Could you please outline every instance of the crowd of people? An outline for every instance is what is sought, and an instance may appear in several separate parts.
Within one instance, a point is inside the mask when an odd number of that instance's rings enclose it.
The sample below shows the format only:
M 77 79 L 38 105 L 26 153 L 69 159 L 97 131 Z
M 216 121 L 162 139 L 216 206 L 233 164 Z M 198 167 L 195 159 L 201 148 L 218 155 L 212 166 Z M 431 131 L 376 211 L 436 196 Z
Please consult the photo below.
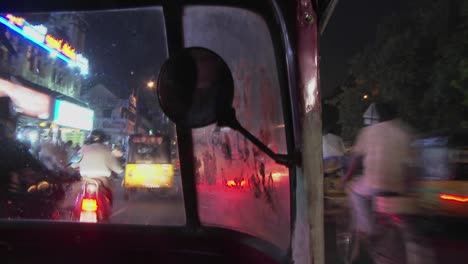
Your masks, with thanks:
M 64 142 L 56 140 L 43 140 L 39 145 L 37 153 L 37 157 L 48 169 L 52 170 L 56 170 L 61 168 L 65 168 L 70 162 L 72 158 L 80 149 L 79 145 L 73 147 L 73 142 L 71 141 Z

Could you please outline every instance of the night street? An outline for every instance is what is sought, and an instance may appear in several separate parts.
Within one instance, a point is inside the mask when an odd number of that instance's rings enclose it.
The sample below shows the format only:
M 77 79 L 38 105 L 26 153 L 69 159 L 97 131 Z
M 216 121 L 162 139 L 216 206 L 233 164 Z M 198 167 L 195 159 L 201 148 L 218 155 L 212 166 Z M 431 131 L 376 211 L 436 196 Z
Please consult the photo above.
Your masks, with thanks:
M 172 197 L 167 197 L 163 196 L 156 191 L 141 190 L 136 192 L 131 195 L 127 202 L 124 198 L 124 188 L 116 181 L 114 197 L 114 206 L 110 221 L 113 223 L 126 224 L 153 225 L 185 225 L 185 215 L 183 198 L 181 193 Z

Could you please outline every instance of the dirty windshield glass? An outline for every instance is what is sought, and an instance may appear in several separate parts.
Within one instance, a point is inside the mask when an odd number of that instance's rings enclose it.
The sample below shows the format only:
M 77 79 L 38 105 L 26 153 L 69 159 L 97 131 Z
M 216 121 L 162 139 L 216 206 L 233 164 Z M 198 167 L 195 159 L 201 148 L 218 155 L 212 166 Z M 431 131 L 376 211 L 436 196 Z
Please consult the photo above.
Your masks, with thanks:
M 166 38 L 163 11 L 158 8 L 112 11 L 26 14 L 0 13 L 0 169 L 2 177 L 0 181 L 0 219 L 40 219 L 62 221 L 156 225 L 185 225 L 185 218 L 174 126 L 160 109 L 156 99 L 155 84 L 160 67 L 167 58 Z
M 284 249 L 289 245 L 290 220 L 289 201 L 289 172 L 287 168 L 277 164 L 240 134 L 230 129 L 209 126 L 193 131 L 195 165 L 200 219 L 204 224 L 231 228 L 263 238 Z M 286 140 L 278 72 L 274 49 L 269 30 L 263 18 L 255 13 L 236 8 L 204 6 L 186 8 L 183 22 L 185 43 L 186 47 L 197 46 L 207 47 L 221 56 L 226 62 L 233 74 L 235 84 L 234 105 L 238 119 L 246 128 L 266 145 L 278 153 L 286 153 Z

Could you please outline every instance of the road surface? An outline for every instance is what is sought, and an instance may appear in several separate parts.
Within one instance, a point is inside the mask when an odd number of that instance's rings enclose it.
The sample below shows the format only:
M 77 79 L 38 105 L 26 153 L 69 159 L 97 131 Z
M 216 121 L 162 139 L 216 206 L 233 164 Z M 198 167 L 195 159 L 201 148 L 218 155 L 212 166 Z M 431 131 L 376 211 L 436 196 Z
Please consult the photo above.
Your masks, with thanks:
M 289 220 L 287 216 L 289 209 L 288 193 L 279 188 L 273 194 L 277 199 L 273 210 L 262 196 L 255 198 L 251 189 L 241 190 L 206 187 L 198 186 L 200 191 L 199 202 L 199 210 L 202 222 L 211 225 L 230 228 L 266 239 L 280 247 L 288 246 L 289 236 Z M 156 192 L 140 191 L 132 194 L 129 200 L 124 200 L 124 191 L 119 180 L 115 180 L 114 205 L 110 223 L 145 225 L 172 226 L 185 224 L 185 211 L 182 193 L 176 196 L 166 197 L 160 195 Z M 343 223 L 347 223 L 347 217 L 341 216 L 337 217 L 325 217 L 326 264 L 337 264 L 342 263 L 339 259 L 339 254 L 336 244 L 337 219 Z M 465 257 L 468 248 L 468 244 L 455 241 L 436 240 L 437 248 L 447 248 L 439 251 L 445 256 L 439 259 L 454 259 L 456 264 L 457 257 Z M 366 261 L 360 263 L 365 264 L 373 262 Z
M 186 221 L 185 218 L 185 212 L 182 193 L 180 191 L 177 195 L 171 196 L 166 196 L 156 191 L 141 190 L 131 194 L 128 201 L 124 199 L 124 190 L 117 180 L 115 187 L 113 212 L 110 219 L 111 223 L 148 225 L 184 225 Z
M 178 192 L 178 195 L 167 196 L 155 191 L 142 190 L 132 193 L 129 200 L 125 200 L 124 195 L 124 189 L 121 184 L 121 179 L 114 179 L 114 202 L 112 212 L 110 219 L 110 223 L 126 224 L 149 225 L 167 225 L 171 226 L 178 225 L 185 225 L 185 213 L 182 192 Z M 67 221 L 71 220 L 68 216 L 73 208 L 75 199 L 77 194 L 82 188 L 82 183 L 76 182 L 67 190 L 67 194 L 63 204 L 64 212 L 61 220 Z

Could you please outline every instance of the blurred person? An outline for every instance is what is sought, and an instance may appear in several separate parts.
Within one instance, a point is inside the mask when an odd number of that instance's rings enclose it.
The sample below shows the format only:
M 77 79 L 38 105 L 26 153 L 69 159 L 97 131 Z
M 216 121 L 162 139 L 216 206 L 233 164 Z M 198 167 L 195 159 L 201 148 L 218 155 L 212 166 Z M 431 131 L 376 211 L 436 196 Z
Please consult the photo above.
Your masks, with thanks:
M 73 147 L 73 142 L 70 140 L 68 140 L 63 146 L 65 153 L 66 151 L 67 158 L 67 162 L 69 161 L 74 154 L 75 153 L 75 149 Z
M 21 142 L 28 150 L 32 155 L 34 155 L 33 148 L 33 144 L 30 142 L 32 141 L 26 140 Z
M 362 129 L 352 150 L 353 154 L 353 159 L 350 166 L 343 179 L 343 184 L 347 183 L 362 161 L 363 165 L 363 175 L 356 180 L 348 189 L 351 205 L 353 212 L 356 230 L 360 236 L 361 240 L 368 241 L 375 233 L 372 206 L 373 199 L 380 193 L 387 192 L 401 194 L 407 192 L 406 183 L 406 165 L 412 161 L 411 147 L 410 146 L 413 136 L 409 129 L 398 117 L 396 108 L 392 103 L 384 102 L 377 102 L 376 107 L 379 117 L 378 122 Z
M 122 145 L 121 147 L 120 143 L 116 143 L 118 144 L 113 145 L 112 149 L 112 153 L 116 158 L 120 158 L 124 155 Z
M 41 144 L 40 150 L 38 155 L 39 159 L 46 168 L 53 171 L 60 171 L 64 170 L 64 169 L 67 164 L 68 160 L 68 155 L 66 151 L 62 145 L 51 137 L 46 137 Z
M 23 188 L 22 184 L 27 182 L 30 177 L 27 177 L 36 173 L 44 173 L 46 170 L 39 161 L 35 159 L 29 151 L 27 147 L 16 139 L 16 114 L 13 109 L 13 104 L 9 97 L 1 97 L 0 100 L 0 179 L 0 201 L 4 201 L 10 193 L 18 192 Z M 0 212 L 1 215 L 5 212 Z
M 324 170 L 326 172 L 333 171 L 337 169 L 341 169 L 343 166 L 343 159 L 345 151 L 345 147 L 343 141 L 341 137 L 337 135 L 332 127 L 325 127 L 323 131 L 322 141 Z
M 123 172 L 123 168 L 119 163 L 116 157 L 114 157 L 109 146 L 104 144 L 106 141 L 106 134 L 100 130 L 94 130 L 89 135 L 80 151 L 81 160 L 71 166 L 75 167 L 79 167 L 80 174 L 82 177 L 91 178 L 97 180 L 109 191 L 111 196 L 113 192 L 113 183 L 110 177 L 111 177 L 113 172 L 119 174 Z
M 81 146 L 77 143 L 73 149 L 73 153 L 72 157 L 79 153 L 80 149 L 81 151 Z
M 113 148 L 112 153 L 117 159 L 122 166 L 124 166 L 126 161 L 125 152 L 125 150 L 121 143 L 116 143 Z

